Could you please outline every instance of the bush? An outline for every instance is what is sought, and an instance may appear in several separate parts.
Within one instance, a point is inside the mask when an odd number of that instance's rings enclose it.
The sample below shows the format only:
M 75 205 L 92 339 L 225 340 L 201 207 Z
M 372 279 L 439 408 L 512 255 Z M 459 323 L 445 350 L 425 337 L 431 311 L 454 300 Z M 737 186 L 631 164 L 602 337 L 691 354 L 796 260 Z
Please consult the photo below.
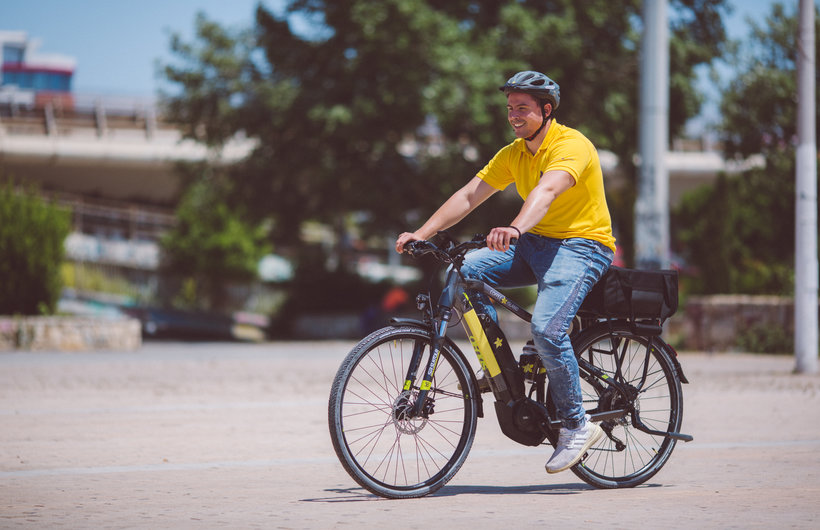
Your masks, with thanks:
M 767 324 L 758 324 L 751 327 L 738 335 L 736 341 L 738 347 L 743 351 L 751 353 L 784 354 L 791 354 L 794 350 L 794 337 L 781 326 L 769 323 Z
M 217 182 L 203 178 L 191 185 L 185 192 L 176 210 L 177 224 L 162 240 L 165 272 L 181 278 L 180 290 L 174 298 L 173 305 L 178 308 L 212 310 L 225 310 L 228 298 L 227 288 L 228 282 L 246 282 L 256 280 L 259 260 L 271 250 L 267 238 L 268 230 L 265 225 L 255 224 L 245 218 L 243 209 L 229 205 L 223 198 L 228 192 Z
M 0 314 L 16 314 L 33 315 L 53 313 L 60 295 L 62 280 L 60 270 L 64 255 L 64 241 L 70 230 L 70 211 L 45 202 L 32 189 L 17 191 L 10 180 L 0 184 L 0 279 Z

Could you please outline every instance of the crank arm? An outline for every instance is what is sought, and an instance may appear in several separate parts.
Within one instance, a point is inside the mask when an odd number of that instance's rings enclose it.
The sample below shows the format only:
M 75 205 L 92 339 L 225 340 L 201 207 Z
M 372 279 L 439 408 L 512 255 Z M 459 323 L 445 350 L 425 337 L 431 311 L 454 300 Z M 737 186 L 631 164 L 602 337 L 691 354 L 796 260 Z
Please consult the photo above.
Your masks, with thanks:
M 603 421 L 623 418 L 627 413 L 627 411 L 623 409 L 618 409 L 614 410 L 601 412 L 589 412 L 591 422 L 599 422 Z M 559 420 L 552 420 L 550 423 L 550 427 L 554 429 L 560 429 L 562 425 Z
M 589 414 L 592 422 L 599 422 L 609 420 L 620 419 L 626 416 L 627 412 L 625 409 L 618 409 L 614 410 L 601 412 L 590 412 Z
M 667 432 L 654 430 L 649 428 L 642 423 L 638 415 L 634 411 L 632 414 L 632 421 L 636 428 L 641 431 L 656 436 L 662 436 L 685 442 L 693 441 L 693 436 L 676 432 Z

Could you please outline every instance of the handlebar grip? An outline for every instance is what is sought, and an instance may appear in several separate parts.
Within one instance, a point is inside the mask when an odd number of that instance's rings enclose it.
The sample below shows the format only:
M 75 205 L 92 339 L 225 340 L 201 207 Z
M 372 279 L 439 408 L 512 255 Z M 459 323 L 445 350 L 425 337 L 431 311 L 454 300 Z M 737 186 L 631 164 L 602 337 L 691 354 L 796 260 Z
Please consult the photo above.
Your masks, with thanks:
M 404 251 L 414 257 L 418 257 L 431 250 L 429 241 L 424 240 L 415 240 L 405 244 Z

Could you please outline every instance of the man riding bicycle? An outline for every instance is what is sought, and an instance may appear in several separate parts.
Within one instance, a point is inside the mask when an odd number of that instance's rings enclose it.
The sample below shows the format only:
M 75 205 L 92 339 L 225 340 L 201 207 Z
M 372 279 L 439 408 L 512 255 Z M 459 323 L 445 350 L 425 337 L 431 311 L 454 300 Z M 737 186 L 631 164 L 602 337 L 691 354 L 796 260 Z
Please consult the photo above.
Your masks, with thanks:
M 482 280 L 502 289 L 536 284 L 538 292 L 531 325 L 534 344 L 548 375 L 550 391 L 562 426 L 554 453 L 546 464 L 547 473 L 556 473 L 572 467 L 604 433 L 600 427 L 588 421 L 582 399 L 578 366 L 568 334 L 569 327 L 586 295 L 609 267 L 614 257 L 615 245 L 598 154 L 591 142 L 579 132 L 555 122 L 554 114 L 560 103 L 560 87 L 543 73 L 525 70 L 514 75 L 500 88 L 507 97 L 508 119 L 517 139 L 499 151 L 480 172 L 450 197 L 417 231 L 401 233 L 396 242 L 396 250 L 401 253 L 408 242 L 426 239 L 460 221 L 492 195 L 514 183 L 525 203 L 510 225 L 493 228 L 487 235 L 487 248 L 467 254 L 462 271 L 467 278 Z M 483 294 L 472 301 L 497 319 L 495 309 Z

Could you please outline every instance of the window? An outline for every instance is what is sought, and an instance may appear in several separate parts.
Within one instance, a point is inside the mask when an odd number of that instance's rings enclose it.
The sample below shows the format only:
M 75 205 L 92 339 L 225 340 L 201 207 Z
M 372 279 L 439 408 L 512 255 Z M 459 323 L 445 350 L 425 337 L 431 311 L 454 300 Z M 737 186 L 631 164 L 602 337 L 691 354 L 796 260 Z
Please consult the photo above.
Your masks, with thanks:
M 3 62 L 6 63 L 10 62 L 15 63 L 23 63 L 23 47 L 7 44 L 3 46 Z
M 71 90 L 71 73 L 40 71 L 8 71 L 3 73 L 3 85 L 15 85 L 23 89 L 29 89 L 49 91 L 58 91 L 67 92 Z

